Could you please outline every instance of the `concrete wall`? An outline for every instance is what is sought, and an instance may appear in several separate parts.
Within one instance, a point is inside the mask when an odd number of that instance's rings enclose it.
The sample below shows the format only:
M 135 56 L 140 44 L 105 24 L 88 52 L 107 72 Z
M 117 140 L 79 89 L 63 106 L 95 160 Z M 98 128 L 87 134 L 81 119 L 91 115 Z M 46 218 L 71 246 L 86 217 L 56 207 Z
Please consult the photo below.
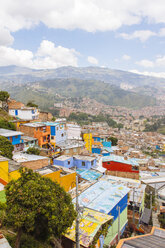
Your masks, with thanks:
M 56 144 L 60 143 L 61 142 L 66 140 L 66 128 L 65 124 L 60 124 L 55 127 L 56 137 Z
M 70 168 L 74 166 L 73 157 L 69 157 L 71 158 L 67 158 L 67 159 L 62 161 L 57 158 L 53 160 L 53 164 L 56 165 L 62 166 L 68 168 Z
M 96 159 L 95 159 L 92 161 L 82 160 L 74 158 L 74 166 L 75 166 L 80 169 L 90 169 L 96 166 Z
M 35 110 L 31 109 L 9 109 L 9 115 L 14 116 L 12 117 L 17 117 L 24 120 L 35 120 L 39 118 L 39 114 L 38 109 L 33 109 Z
M 39 169 L 49 165 L 49 158 L 46 158 L 44 159 L 32 161 L 29 161 L 23 162 L 20 164 L 24 167 L 26 167 L 33 170 Z
M 8 174 L 8 160 L 4 161 L 0 161 L 0 179 L 1 179 L 6 182 L 8 183 L 9 179 Z

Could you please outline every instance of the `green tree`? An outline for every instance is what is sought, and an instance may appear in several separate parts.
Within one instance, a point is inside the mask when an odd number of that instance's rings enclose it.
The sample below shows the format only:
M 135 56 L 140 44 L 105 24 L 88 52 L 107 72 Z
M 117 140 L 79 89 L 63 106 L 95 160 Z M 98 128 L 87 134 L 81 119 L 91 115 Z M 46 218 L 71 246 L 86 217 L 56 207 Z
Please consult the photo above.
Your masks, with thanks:
M 29 147 L 27 151 L 28 155 L 29 154 L 39 155 L 40 154 L 40 150 L 37 148 L 33 147 Z
M 116 146 L 118 141 L 119 140 L 115 137 L 112 137 L 112 136 L 107 139 L 112 142 L 112 146 Z
M 6 137 L 0 136 L 0 155 L 1 155 L 10 159 L 12 159 L 13 154 L 12 153 L 14 149 L 14 146 L 12 144 Z
M 0 119 L 0 128 L 2 128 L 12 130 L 16 130 L 14 123 L 8 121 L 3 119 Z
M 76 212 L 75 212 L 71 197 L 59 184 L 45 177 L 41 177 L 38 173 L 34 173 L 33 171 L 26 168 L 21 168 L 20 170 L 21 176 L 18 180 L 12 181 L 6 186 L 6 197 L 7 201 L 6 204 L 7 206 L 6 211 L 7 223 L 13 226 L 17 231 L 17 235 L 15 244 L 15 248 L 20 248 L 20 240 L 22 233 L 30 233 L 34 235 L 37 239 L 41 239 L 45 240 L 50 237 L 53 236 L 55 240 L 58 240 L 61 236 L 72 224 L 76 216 Z
M 28 107 L 34 107 L 38 108 L 38 105 L 33 102 L 34 101 L 29 101 L 27 104 Z
M 10 96 L 8 92 L 6 91 L 0 91 L 0 100 L 3 101 L 7 101 Z

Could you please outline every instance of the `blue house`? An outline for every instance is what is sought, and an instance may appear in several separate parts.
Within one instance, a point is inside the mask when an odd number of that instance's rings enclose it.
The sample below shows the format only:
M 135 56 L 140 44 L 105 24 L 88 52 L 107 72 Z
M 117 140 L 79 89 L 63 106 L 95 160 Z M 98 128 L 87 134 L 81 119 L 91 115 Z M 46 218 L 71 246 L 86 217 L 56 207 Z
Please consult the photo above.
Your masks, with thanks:
M 4 136 L 5 137 L 11 142 L 14 147 L 14 151 L 19 151 L 23 150 L 24 146 L 24 143 L 22 137 L 21 139 L 21 135 L 23 135 L 23 133 L 21 132 L 11 130 L 5 129 L 0 128 L 0 136 Z
M 95 167 L 96 165 L 96 158 L 91 156 L 75 155 L 77 156 L 72 157 L 64 155 L 58 157 L 53 160 L 53 164 L 56 165 L 62 166 L 68 168 L 75 167 L 81 169 L 87 169 L 87 170 Z
M 57 143 L 57 145 L 62 142 L 66 140 L 67 136 L 66 135 L 66 125 L 65 123 L 51 122 L 44 122 L 45 125 L 50 126 L 50 143 L 55 146 Z
M 91 156 L 76 155 L 75 157 L 74 155 L 74 165 L 76 168 L 83 169 L 90 169 L 95 167 L 96 165 L 96 158 Z
M 54 159 L 53 162 L 54 165 L 62 166 L 68 168 L 70 168 L 74 166 L 74 164 L 73 157 L 68 156 L 64 155 L 60 156 L 59 157 Z
M 110 181 L 104 180 L 102 180 L 94 184 L 81 193 L 78 198 L 79 200 L 79 205 L 82 207 L 87 207 L 90 209 L 113 216 L 113 221 L 112 225 L 109 226 L 107 235 L 104 241 L 104 244 L 108 246 L 114 244 L 117 238 L 118 234 L 118 225 L 119 221 L 118 219 L 120 213 L 120 233 L 122 234 L 125 229 L 126 226 L 128 221 L 127 214 L 127 210 L 128 194 L 130 190 L 130 189 L 117 182 L 115 183 Z M 76 199 L 74 197 L 73 201 L 74 203 Z

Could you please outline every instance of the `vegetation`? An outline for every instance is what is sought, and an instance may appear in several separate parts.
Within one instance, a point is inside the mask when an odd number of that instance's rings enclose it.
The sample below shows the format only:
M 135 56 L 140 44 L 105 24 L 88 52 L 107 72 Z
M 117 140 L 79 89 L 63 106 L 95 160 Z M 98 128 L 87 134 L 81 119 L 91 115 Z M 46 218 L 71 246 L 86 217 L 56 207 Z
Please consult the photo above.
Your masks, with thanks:
M 38 104 L 42 110 L 53 110 L 53 105 L 56 100 L 59 100 L 59 95 L 63 98 L 67 98 L 72 99 L 72 103 L 79 104 L 78 100 L 75 103 L 75 98 L 87 97 L 91 99 L 95 99 L 98 102 L 113 106 L 122 106 L 130 108 L 139 108 L 147 106 L 151 106 L 155 105 L 156 101 L 154 98 L 149 96 L 124 90 L 117 86 L 97 80 L 86 80 L 71 78 L 67 79 L 63 78 L 56 78 L 51 80 L 39 81 L 39 88 L 34 90 L 33 86 L 35 82 L 28 84 L 23 84 L 19 86 L 11 86 L 11 84 L 5 85 L 5 89 L 7 88 L 11 95 L 20 101 L 25 102 L 29 101 L 30 99 L 34 99 L 36 104 Z M 40 100 L 42 96 L 42 101 Z
M 12 153 L 14 149 L 14 146 L 12 144 L 6 137 L 0 136 L 0 155 L 6 157 L 10 159 L 12 159 L 13 154 Z
M 36 104 L 32 101 L 28 101 L 27 106 L 30 107 L 34 107 L 38 108 L 38 105 Z
M 28 155 L 29 154 L 39 155 L 40 154 L 40 150 L 37 148 L 33 147 L 29 147 L 27 151 Z
M 76 216 L 76 212 L 75 212 L 71 197 L 59 184 L 45 177 L 41 177 L 38 173 L 34 173 L 33 171 L 26 168 L 21 168 L 20 171 L 21 177 L 17 180 L 13 180 L 7 184 L 6 189 L 6 200 L 7 198 L 6 206 L 7 204 L 6 213 L 7 221 L 8 225 L 14 227 L 17 233 L 15 244 L 15 248 L 19 248 L 21 240 L 22 233 L 31 234 L 35 239 L 45 241 L 52 237 L 57 241 L 61 236 L 71 225 Z
M 0 91 L 0 101 L 7 101 L 10 96 L 8 92 L 6 91 Z
M 109 115 L 104 115 L 100 114 L 96 116 L 90 115 L 85 113 L 79 112 L 81 113 L 75 113 L 73 112 L 69 115 L 68 120 L 71 121 L 75 121 L 80 125 L 93 123 L 91 122 L 107 122 L 107 124 L 111 127 L 118 128 L 122 128 L 123 126 L 123 124 L 119 123 L 119 124 L 112 119 Z
M 160 227 L 165 229 L 165 219 L 163 213 L 158 215 L 158 219 L 160 223 Z
M 159 132 L 163 134 L 165 134 L 165 117 L 163 117 L 163 118 L 155 120 L 154 119 L 154 123 L 152 124 L 147 124 L 146 122 L 145 129 L 144 131 L 147 132 Z
M 11 122 L 4 119 L 0 119 L 0 128 L 2 128 L 12 130 L 16 130 L 16 128 L 14 124 L 14 123 Z
M 110 136 L 108 139 L 108 140 L 112 142 L 112 146 L 116 146 L 118 142 L 118 139 L 115 137 Z

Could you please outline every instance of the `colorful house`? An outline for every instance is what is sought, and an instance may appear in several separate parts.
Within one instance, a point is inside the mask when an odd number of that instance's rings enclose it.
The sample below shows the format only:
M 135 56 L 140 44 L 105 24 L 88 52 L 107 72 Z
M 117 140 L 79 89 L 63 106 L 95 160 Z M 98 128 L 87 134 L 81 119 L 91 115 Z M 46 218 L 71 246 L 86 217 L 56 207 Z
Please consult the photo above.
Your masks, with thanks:
M 20 131 L 21 131 L 27 136 L 33 137 L 38 139 L 38 145 L 42 148 L 47 148 L 50 141 L 50 126 L 48 126 L 42 123 L 37 123 L 33 122 L 35 123 L 31 123 L 21 124 L 20 127 Z
M 61 156 L 58 156 L 60 157 L 56 158 L 53 160 L 53 164 L 56 165 L 61 166 L 67 168 L 72 168 L 74 165 L 73 157 L 68 156 L 64 155 Z
M 82 169 L 86 169 L 88 170 L 92 168 L 96 167 L 96 158 L 91 156 L 77 155 L 75 155 L 74 158 L 74 166 L 77 168 Z
M 130 158 L 115 155 L 111 155 L 109 156 L 104 156 L 103 159 L 103 167 L 107 169 L 108 173 L 108 174 L 116 176 L 126 177 L 135 179 L 139 179 L 139 165 L 136 159 Z
M 17 108 L 13 108 L 15 107 L 9 108 L 9 115 L 10 115 L 16 118 L 23 120 L 38 120 L 39 118 L 39 110 L 37 108 L 33 107 L 29 107 L 23 106 L 25 107 Z
M 24 145 L 21 135 L 22 137 L 23 133 L 18 131 L 16 131 L 5 129 L 0 128 L 0 136 L 4 136 L 5 137 L 11 142 L 14 147 L 14 151 L 17 152 L 15 151 L 19 151 L 23 150 L 24 146 Z
M 83 141 L 85 142 L 85 146 L 87 150 L 91 153 L 92 151 L 92 133 L 83 133 Z
M 36 138 L 31 137 L 27 136 L 22 136 L 22 139 L 24 143 L 24 150 L 25 152 L 29 149 L 27 148 L 38 147 L 38 139 Z
M 106 235 L 101 235 L 95 240 L 98 234 L 101 229 L 104 229 L 105 225 L 106 224 L 110 225 L 112 221 L 113 217 L 103 213 L 97 212 L 97 211 L 86 208 L 84 208 L 82 216 L 79 227 L 80 231 L 80 237 L 79 235 L 80 241 L 80 246 L 86 248 L 90 247 L 95 244 L 95 247 L 103 247 L 104 239 Z M 75 243 L 75 239 L 76 235 L 75 234 L 76 226 L 76 222 L 74 221 L 72 225 L 72 227 L 68 228 L 64 237 L 62 244 L 64 248 L 73 247 L 74 247 Z
M 104 241 L 104 244 L 108 246 L 113 245 L 111 244 L 116 244 L 118 233 L 118 226 L 119 222 L 118 218 L 120 213 L 120 233 L 122 234 L 124 231 L 128 221 L 127 216 L 127 211 L 128 193 L 130 189 L 129 189 L 121 184 L 116 183 L 112 183 L 105 181 L 100 181 L 92 185 L 79 195 L 79 203 L 80 207 L 87 207 L 90 209 L 97 211 L 101 213 L 107 214 L 113 217 L 113 223 L 109 227 L 107 235 Z M 75 203 L 76 199 L 74 198 L 73 202 Z
M 0 156 L 0 183 L 5 186 L 8 182 L 9 178 L 8 177 L 8 159 L 4 157 Z

